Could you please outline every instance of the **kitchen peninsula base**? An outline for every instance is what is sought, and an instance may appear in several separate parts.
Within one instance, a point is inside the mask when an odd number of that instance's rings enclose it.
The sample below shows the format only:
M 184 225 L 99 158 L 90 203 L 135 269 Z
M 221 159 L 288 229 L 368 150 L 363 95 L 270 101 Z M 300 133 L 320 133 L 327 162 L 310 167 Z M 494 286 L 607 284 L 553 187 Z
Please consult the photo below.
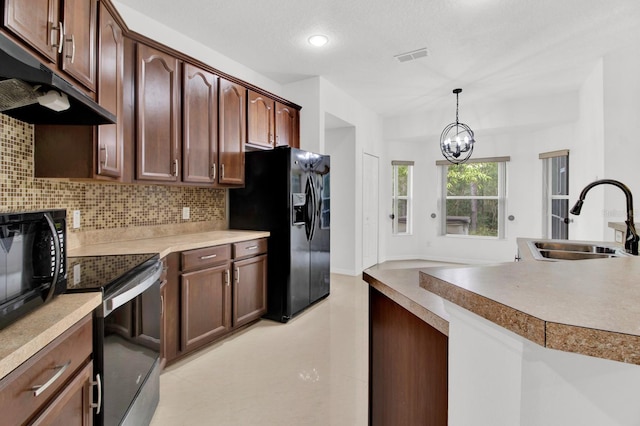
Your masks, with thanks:
M 638 424 L 640 417 L 640 407 L 637 403 L 637 397 L 640 393 L 640 366 L 636 365 L 544 348 L 452 303 L 444 301 L 449 317 L 449 425 L 574 425 L 589 426 Z

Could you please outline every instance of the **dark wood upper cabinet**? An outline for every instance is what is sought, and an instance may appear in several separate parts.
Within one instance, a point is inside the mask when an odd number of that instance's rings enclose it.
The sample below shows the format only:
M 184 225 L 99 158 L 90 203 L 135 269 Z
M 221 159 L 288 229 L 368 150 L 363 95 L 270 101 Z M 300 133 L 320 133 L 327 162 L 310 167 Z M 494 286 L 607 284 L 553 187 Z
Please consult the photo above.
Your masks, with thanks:
M 124 149 L 123 118 L 124 41 L 122 30 L 105 6 L 101 3 L 99 13 L 98 82 L 98 103 L 117 116 L 117 124 L 98 126 L 97 159 L 97 175 L 119 179 L 123 174 L 123 153 Z
M 59 53 L 58 47 L 63 35 L 60 31 L 61 20 L 59 18 L 60 4 L 60 0 L 33 0 L 29 1 L 19 0 L 6 0 L 4 3 L 5 8 L 4 15 L 4 26 L 20 37 L 25 42 L 38 52 L 47 58 L 50 62 L 57 63 Z
M 219 110 L 219 176 L 218 180 L 220 184 L 244 185 L 244 149 L 246 141 L 246 89 L 242 86 L 220 77 Z
M 4 25 L 52 64 L 55 65 L 91 91 L 95 91 L 96 81 L 96 60 L 97 18 L 98 0 L 5 0 Z
M 64 33 L 63 40 L 63 46 L 60 60 L 62 69 L 90 90 L 95 91 L 96 83 L 96 50 L 97 0 L 63 0 L 64 7 L 63 12 Z
M 247 125 L 248 129 L 247 144 L 263 148 L 274 148 L 274 141 L 275 101 L 253 91 L 249 90 L 248 94 Z
M 180 178 L 180 96 L 179 60 L 170 55 L 139 43 L 137 47 L 136 98 L 136 179 L 140 180 L 172 182 L 178 182 Z
M 293 108 L 280 103 L 281 102 L 276 102 L 275 111 L 276 118 L 275 135 L 276 135 L 275 146 L 290 146 L 294 148 L 299 148 L 299 111 Z
M 183 122 L 183 136 L 182 140 L 183 158 L 183 176 L 183 182 L 211 184 L 216 183 L 217 163 L 218 130 L 217 126 L 218 114 L 218 77 L 195 66 L 185 63 L 183 71 L 183 102 L 182 106 Z

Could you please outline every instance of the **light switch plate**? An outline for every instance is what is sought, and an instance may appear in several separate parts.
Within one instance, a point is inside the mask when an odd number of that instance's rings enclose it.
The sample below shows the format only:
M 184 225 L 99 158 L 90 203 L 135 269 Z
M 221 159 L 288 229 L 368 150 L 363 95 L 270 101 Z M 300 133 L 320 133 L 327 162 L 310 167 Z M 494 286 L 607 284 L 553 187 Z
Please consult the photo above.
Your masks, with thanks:
M 183 207 L 182 212 L 182 218 L 183 220 L 187 220 L 190 219 L 190 208 L 188 207 Z

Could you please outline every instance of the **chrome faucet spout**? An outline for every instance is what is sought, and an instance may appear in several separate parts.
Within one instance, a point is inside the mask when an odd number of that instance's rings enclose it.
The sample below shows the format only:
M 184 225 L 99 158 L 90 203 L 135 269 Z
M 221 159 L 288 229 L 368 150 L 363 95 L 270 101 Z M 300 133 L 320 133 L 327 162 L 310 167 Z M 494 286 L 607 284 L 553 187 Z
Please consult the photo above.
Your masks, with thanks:
M 609 184 L 620 188 L 624 193 L 626 197 L 627 219 L 625 222 L 626 226 L 625 251 L 631 254 L 638 255 L 638 243 L 640 239 L 636 231 L 634 221 L 633 200 L 632 193 L 626 185 L 616 180 L 608 179 L 601 179 L 588 184 L 581 192 L 578 200 L 570 211 L 570 214 L 579 215 L 581 211 L 586 195 L 591 188 L 601 184 Z

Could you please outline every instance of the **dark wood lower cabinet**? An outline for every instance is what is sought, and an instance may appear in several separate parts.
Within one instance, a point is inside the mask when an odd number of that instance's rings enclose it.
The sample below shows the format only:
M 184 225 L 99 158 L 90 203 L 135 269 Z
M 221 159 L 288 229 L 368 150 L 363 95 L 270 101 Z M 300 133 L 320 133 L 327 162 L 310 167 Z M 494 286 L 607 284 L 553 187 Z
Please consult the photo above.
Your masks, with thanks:
M 161 356 L 162 366 L 170 364 L 180 358 L 210 343 L 223 338 L 261 318 L 267 309 L 267 239 L 260 239 L 206 247 L 180 252 L 171 253 L 163 259 L 166 269 L 162 277 L 161 294 L 162 305 Z
M 238 327 L 260 318 L 267 310 L 267 290 L 266 286 L 267 276 L 267 255 L 262 255 L 234 262 L 234 283 L 233 306 L 233 326 Z
M 447 425 L 448 399 L 447 361 L 448 355 L 448 337 L 426 323 L 375 289 L 369 287 L 369 424 L 373 426 L 417 425 L 434 426 Z
M 189 351 L 205 344 L 228 332 L 231 326 L 231 313 L 229 307 L 230 289 L 229 262 L 214 267 L 182 274 L 181 279 L 181 323 L 182 339 L 181 350 Z
M 92 379 L 93 363 L 89 362 L 66 386 L 63 390 L 31 424 L 35 426 L 46 425 L 73 426 L 89 426 L 93 424 L 93 413 L 91 408 L 92 400 Z

